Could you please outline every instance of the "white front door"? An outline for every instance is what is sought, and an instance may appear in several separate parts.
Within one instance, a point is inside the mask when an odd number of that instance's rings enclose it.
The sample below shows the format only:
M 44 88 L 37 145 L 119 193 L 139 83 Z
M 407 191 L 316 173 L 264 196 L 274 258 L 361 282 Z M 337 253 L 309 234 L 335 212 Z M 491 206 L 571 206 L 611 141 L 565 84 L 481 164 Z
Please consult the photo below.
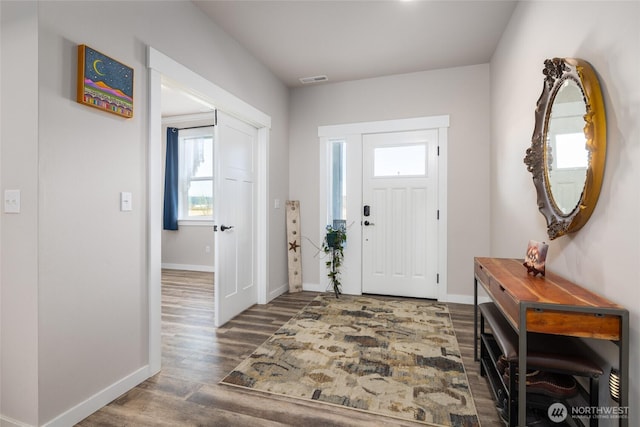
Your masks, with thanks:
M 437 220 L 438 158 L 437 154 L 438 130 L 427 130 L 363 135 L 363 174 L 362 281 L 362 292 L 376 294 L 426 298 L 437 298 L 437 265 L 438 233 Z
M 214 219 L 216 224 L 215 241 L 216 272 L 214 281 L 215 319 L 217 327 L 222 325 L 258 301 L 258 294 L 256 282 L 256 259 L 255 236 L 256 230 L 255 197 L 255 167 L 257 128 L 218 111 L 218 122 L 214 144 L 214 161 L 216 165 L 216 175 L 214 187 Z

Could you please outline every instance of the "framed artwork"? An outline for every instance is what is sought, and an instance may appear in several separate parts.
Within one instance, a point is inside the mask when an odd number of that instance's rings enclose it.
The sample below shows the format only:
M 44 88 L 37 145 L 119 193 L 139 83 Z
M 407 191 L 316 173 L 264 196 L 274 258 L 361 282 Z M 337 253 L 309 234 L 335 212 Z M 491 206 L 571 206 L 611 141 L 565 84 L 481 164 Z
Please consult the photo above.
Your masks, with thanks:
M 529 274 L 533 272 L 534 276 L 538 274 L 545 275 L 545 265 L 548 248 L 547 244 L 543 242 L 542 243 L 532 240 L 530 240 L 528 244 L 526 255 L 523 265 L 527 268 Z
M 85 45 L 78 45 L 77 102 L 127 118 L 133 117 L 133 83 L 134 72 L 133 68 L 127 66 Z

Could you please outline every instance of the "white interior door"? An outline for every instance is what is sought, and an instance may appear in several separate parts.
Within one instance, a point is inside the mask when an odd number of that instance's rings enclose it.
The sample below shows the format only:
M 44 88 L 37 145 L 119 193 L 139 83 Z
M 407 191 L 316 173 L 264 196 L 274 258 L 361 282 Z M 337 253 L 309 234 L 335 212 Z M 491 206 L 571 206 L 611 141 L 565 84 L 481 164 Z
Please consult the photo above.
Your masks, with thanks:
M 214 280 L 215 286 L 215 317 L 217 327 L 222 325 L 258 301 L 258 292 L 256 282 L 256 251 L 255 244 L 256 222 L 255 167 L 257 128 L 218 111 L 218 122 L 214 144 L 214 161 L 217 167 L 214 188 L 214 218 L 217 228 L 215 235 L 216 276 Z
M 416 131 L 363 135 L 363 184 L 362 283 L 363 293 L 429 298 L 437 298 L 437 262 L 438 236 L 437 217 L 438 159 L 437 154 L 438 130 Z

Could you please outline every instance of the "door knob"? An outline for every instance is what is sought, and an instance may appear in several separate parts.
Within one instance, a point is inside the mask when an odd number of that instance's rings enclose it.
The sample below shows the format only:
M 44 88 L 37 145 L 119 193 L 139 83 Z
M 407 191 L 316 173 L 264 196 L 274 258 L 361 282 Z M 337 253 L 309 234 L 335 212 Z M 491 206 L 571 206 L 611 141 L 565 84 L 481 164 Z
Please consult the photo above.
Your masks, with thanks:
M 367 220 L 365 222 L 364 220 L 364 225 L 367 226 L 371 226 L 375 225 L 374 223 L 370 222 Z
M 234 226 L 229 226 L 221 225 L 220 228 L 220 230 L 224 232 L 226 230 L 234 228 Z

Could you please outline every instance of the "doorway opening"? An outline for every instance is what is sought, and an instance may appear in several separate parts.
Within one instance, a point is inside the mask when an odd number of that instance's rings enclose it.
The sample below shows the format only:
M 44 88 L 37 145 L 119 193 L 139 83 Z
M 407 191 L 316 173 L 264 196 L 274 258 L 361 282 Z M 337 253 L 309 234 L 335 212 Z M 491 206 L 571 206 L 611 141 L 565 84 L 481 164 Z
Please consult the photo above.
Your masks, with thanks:
M 255 216 L 254 229 L 251 235 L 255 252 L 253 260 L 255 273 L 254 282 L 258 303 L 266 303 L 267 268 L 267 171 L 269 133 L 271 118 L 223 89 L 151 47 L 148 47 L 147 61 L 149 81 L 148 199 L 147 262 L 149 329 L 149 376 L 159 372 L 161 367 L 161 268 L 163 185 L 163 168 L 164 162 L 160 141 L 162 141 L 162 80 L 171 80 L 181 89 L 195 98 L 215 106 L 232 117 L 252 126 L 256 130 L 255 139 L 255 165 L 253 209 Z M 214 298 L 221 294 L 217 288 L 214 292 Z M 218 269 L 224 267 L 216 265 Z
M 215 111 L 201 112 L 202 106 L 192 101 L 183 92 L 167 83 L 163 82 L 162 87 L 162 158 L 167 160 L 163 162 L 164 172 L 163 182 L 164 202 L 162 241 L 162 269 L 206 272 L 213 273 L 215 261 L 214 254 L 213 179 L 214 163 L 213 146 Z M 172 154 L 167 159 L 167 151 Z M 173 169 L 169 174 L 166 168 Z M 167 145 L 171 146 L 170 150 L 166 149 Z

